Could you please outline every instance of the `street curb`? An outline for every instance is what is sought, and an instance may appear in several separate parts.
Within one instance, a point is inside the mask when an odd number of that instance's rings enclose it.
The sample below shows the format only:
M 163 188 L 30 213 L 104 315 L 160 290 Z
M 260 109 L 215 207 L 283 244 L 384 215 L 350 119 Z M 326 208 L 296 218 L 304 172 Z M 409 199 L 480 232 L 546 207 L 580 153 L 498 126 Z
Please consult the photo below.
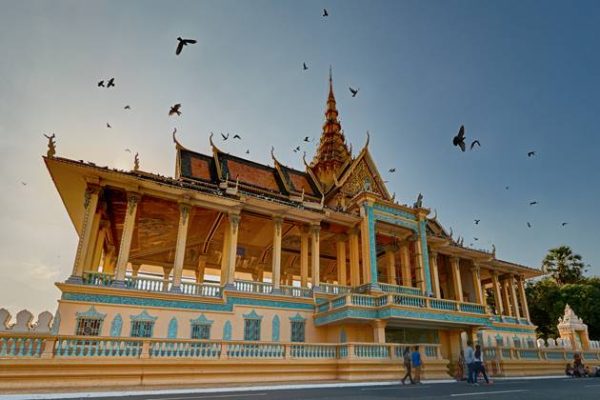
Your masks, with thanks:
M 383 381 L 379 382 L 323 383 L 292 384 L 234 387 L 210 388 L 186 389 L 168 389 L 127 391 L 93 392 L 50 393 L 36 394 L 22 394 L 0 395 L 0 400 L 42 400 L 63 399 L 86 398 L 121 397 L 138 396 L 156 396 L 178 394 L 196 394 L 229 393 L 285 390 L 314 389 L 327 388 L 370 387 L 399 385 L 399 381 Z M 564 378 L 564 376 L 536 376 L 532 377 L 517 377 L 493 378 L 497 381 L 512 380 L 531 380 Z M 438 380 L 425 380 L 421 382 L 424 384 L 456 383 L 455 379 L 440 379 Z

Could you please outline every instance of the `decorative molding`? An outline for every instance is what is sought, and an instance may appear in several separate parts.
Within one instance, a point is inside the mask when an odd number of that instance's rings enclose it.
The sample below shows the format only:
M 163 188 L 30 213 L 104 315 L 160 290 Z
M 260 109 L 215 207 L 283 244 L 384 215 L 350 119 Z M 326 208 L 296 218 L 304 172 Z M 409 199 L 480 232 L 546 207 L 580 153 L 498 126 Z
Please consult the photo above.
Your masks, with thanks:
M 188 218 L 191 210 L 191 206 L 187 204 L 181 203 L 179 206 L 182 222 L 183 225 L 187 225 Z
M 117 314 L 113 319 L 111 323 L 110 334 L 111 337 L 120 337 L 122 333 L 123 320 L 121 314 Z
M 262 320 L 263 316 L 258 315 L 254 309 L 249 313 L 247 314 L 243 314 L 243 318 L 246 319 L 255 319 Z
M 305 322 L 306 320 L 307 319 L 303 317 L 298 313 L 296 313 L 296 315 L 288 319 L 292 322 Z
M 140 194 L 138 193 L 132 192 L 128 192 L 127 195 L 127 209 L 128 215 L 132 216 L 141 198 Z
M 397 209 L 392 207 L 377 203 L 373 204 L 373 206 L 375 210 L 381 211 L 408 219 L 416 221 L 417 220 L 416 216 L 406 211 Z
M 146 310 L 142 310 L 141 314 L 135 315 L 130 315 L 130 319 L 133 321 L 153 322 L 155 322 L 158 318 L 159 317 L 150 316 Z
M 167 338 L 172 339 L 173 339 L 177 338 L 178 326 L 178 322 L 176 317 L 172 317 L 172 318 L 169 323 L 168 328 Z
M 376 285 L 378 282 L 377 257 L 376 239 L 375 230 L 375 218 L 374 213 L 373 206 L 368 203 L 364 203 L 364 209 L 367 216 L 368 228 L 369 241 L 369 245 L 370 273 L 370 277 L 371 283 Z
M 76 318 L 83 318 L 98 319 L 103 320 L 106 316 L 106 314 L 98 313 L 94 306 L 91 306 L 87 311 L 83 312 L 77 312 L 76 314 Z
M 194 319 L 190 319 L 190 324 L 193 325 L 195 324 L 200 325 L 212 325 L 214 321 L 212 320 L 208 320 L 204 314 L 201 314 L 200 316 Z
M 227 320 L 224 325 L 223 330 L 223 340 L 232 340 L 232 326 L 230 321 L 228 320 Z
M 278 315 L 275 315 L 272 320 L 272 341 L 275 342 L 279 342 L 280 338 L 280 320 Z

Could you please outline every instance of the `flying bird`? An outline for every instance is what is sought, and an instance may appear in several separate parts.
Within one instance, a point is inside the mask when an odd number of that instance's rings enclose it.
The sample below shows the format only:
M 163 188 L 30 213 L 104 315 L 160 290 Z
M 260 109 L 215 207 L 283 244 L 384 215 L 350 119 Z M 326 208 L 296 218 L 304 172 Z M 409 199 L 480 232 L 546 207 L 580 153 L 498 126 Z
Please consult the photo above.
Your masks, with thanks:
M 505 186 L 505 190 L 509 190 L 509 186 Z
M 112 128 L 110 124 L 107 122 L 106 125 L 107 128 Z
M 474 142 L 473 140 L 470 146 L 470 150 L 474 150 L 473 149 L 476 144 L 480 147 L 481 147 L 481 145 L 479 141 L 478 140 L 474 140 Z
M 566 222 L 562 222 L 561 225 L 562 226 L 564 227 L 565 226 L 569 223 Z
M 27 184 L 26 182 L 22 181 L 21 180 L 21 184 L 24 186 L 28 185 Z
M 130 110 L 132 108 L 128 105 L 127 105 L 123 108 L 126 110 Z
M 241 140 L 241 136 L 237 134 L 236 133 L 233 137 L 233 139 L 237 139 Z
M 310 139 L 307 135 L 304 139 L 304 142 L 310 142 Z
M 292 151 L 297 152 L 301 151 L 300 150 L 300 146 L 298 146 Z
M 478 237 L 474 237 L 474 241 L 478 241 L 480 239 Z
M 323 15 L 321 16 L 325 17 L 328 17 L 329 15 L 327 9 L 323 9 Z
M 530 205 L 535 205 L 539 203 L 537 201 L 533 201 L 528 204 Z
M 306 64 L 307 63 L 303 63 L 303 68 L 304 72 L 306 70 L 308 70 L 308 68 Z
M 356 97 L 356 96 L 358 93 L 360 89 L 355 89 L 351 87 L 349 87 L 350 92 L 352 93 L 352 97 Z
M 478 225 L 480 221 L 480 219 L 475 219 L 474 221 L 475 225 Z
M 455 146 L 459 146 L 460 148 L 464 153 L 465 149 L 465 138 L 464 125 L 461 125 L 461 126 L 458 133 L 453 139 L 453 145 Z
M 104 82 L 104 80 L 102 80 L 98 82 L 97 85 L 99 87 L 105 87 Z
M 537 153 L 534 151 L 530 151 L 527 153 L 528 157 L 531 157 L 535 155 Z
M 107 83 L 107 88 L 113 87 L 115 86 L 114 82 L 115 78 L 111 78 Z
M 225 141 L 229 138 L 230 134 L 228 133 L 226 134 L 228 135 L 226 135 L 222 133 L 220 133 L 223 139 L 223 141 Z
M 178 103 L 171 107 L 169 112 L 168 115 L 171 116 L 175 114 L 177 114 L 179 117 L 181 114 L 181 110 L 180 112 L 181 104 Z
M 246 149 L 246 154 L 250 154 L 249 148 L 247 151 Z
M 527 223 L 527 227 L 530 228 L 533 226 L 528 222 Z
M 396 170 L 396 168 L 391 168 L 388 170 L 390 173 L 394 173 Z
M 176 55 L 179 55 L 181 52 L 184 46 L 186 46 L 189 44 L 195 44 L 197 41 L 193 39 L 183 39 L 180 37 L 178 37 L 177 40 L 178 40 L 178 44 L 176 50 Z
M 128 148 L 127 148 L 123 151 L 131 153 L 131 150 Z

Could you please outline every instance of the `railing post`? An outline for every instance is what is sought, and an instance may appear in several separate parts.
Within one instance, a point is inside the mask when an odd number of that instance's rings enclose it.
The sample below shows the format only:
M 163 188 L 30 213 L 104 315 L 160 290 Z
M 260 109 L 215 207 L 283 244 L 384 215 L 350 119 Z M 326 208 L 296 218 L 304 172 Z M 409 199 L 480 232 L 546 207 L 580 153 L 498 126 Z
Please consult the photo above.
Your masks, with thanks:
M 354 344 L 349 344 L 351 343 L 347 344 L 347 353 L 348 351 L 347 358 L 350 359 L 356 359 L 355 351 L 354 346 Z
M 40 357 L 46 359 L 54 358 L 54 350 L 56 342 L 57 339 L 55 337 L 51 337 L 44 340 L 43 345 L 43 349 L 41 354 Z
M 288 343 L 289 344 L 285 344 L 285 352 L 284 357 L 287 361 L 288 360 L 292 358 L 292 345 Z
M 222 342 L 221 345 L 221 350 L 219 358 L 220 360 L 224 360 L 228 358 L 227 353 L 228 348 L 228 344 L 224 342 Z
M 144 340 L 142 343 L 142 347 L 140 357 L 142 359 L 146 359 L 150 358 L 150 346 L 151 342 L 147 340 Z

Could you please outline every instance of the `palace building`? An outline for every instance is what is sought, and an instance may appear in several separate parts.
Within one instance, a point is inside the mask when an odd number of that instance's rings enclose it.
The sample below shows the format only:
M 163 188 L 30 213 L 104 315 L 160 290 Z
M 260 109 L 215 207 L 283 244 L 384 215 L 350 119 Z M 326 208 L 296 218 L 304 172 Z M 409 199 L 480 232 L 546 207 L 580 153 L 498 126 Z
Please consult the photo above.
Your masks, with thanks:
M 519 372 L 529 353 L 513 356 L 515 349 L 537 352 L 535 327 L 530 321 L 523 281 L 542 274 L 536 269 L 496 258 L 495 252 L 468 248 L 454 238 L 418 199 L 414 206 L 399 205 L 388 192 L 369 149 L 369 141 L 354 155 L 340 126 L 331 76 L 324 120 L 317 153 L 302 171 L 282 165 L 273 154 L 273 167 L 223 152 L 211 140 L 212 154 L 203 154 L 185 147 L 173 136 L 176 154 L 175 177 L 167 177 L 141 170 L 122 171 L 56 156 L 52 139 L 44 161 L 79 238 L 71 276 L 56 284 L 62 293 L 46 344 L 21 345 L 41 358 L 82 359 L 102 368 L 154 368 L 157 377 L 153 384 L 176 383 L 179 378 L 192 382 L 323 379 L 380 379 L 401 376 L 401 352 L 405 345 L 419 345 L 425 361 L 425 377 L 449 377 L 449 364 L 455 363 L 468 338 L 482 344 L 490 359 L 497 358 L 497 374 L 513 360 Z M 113 371 L 112 382 L 137 383 Z

